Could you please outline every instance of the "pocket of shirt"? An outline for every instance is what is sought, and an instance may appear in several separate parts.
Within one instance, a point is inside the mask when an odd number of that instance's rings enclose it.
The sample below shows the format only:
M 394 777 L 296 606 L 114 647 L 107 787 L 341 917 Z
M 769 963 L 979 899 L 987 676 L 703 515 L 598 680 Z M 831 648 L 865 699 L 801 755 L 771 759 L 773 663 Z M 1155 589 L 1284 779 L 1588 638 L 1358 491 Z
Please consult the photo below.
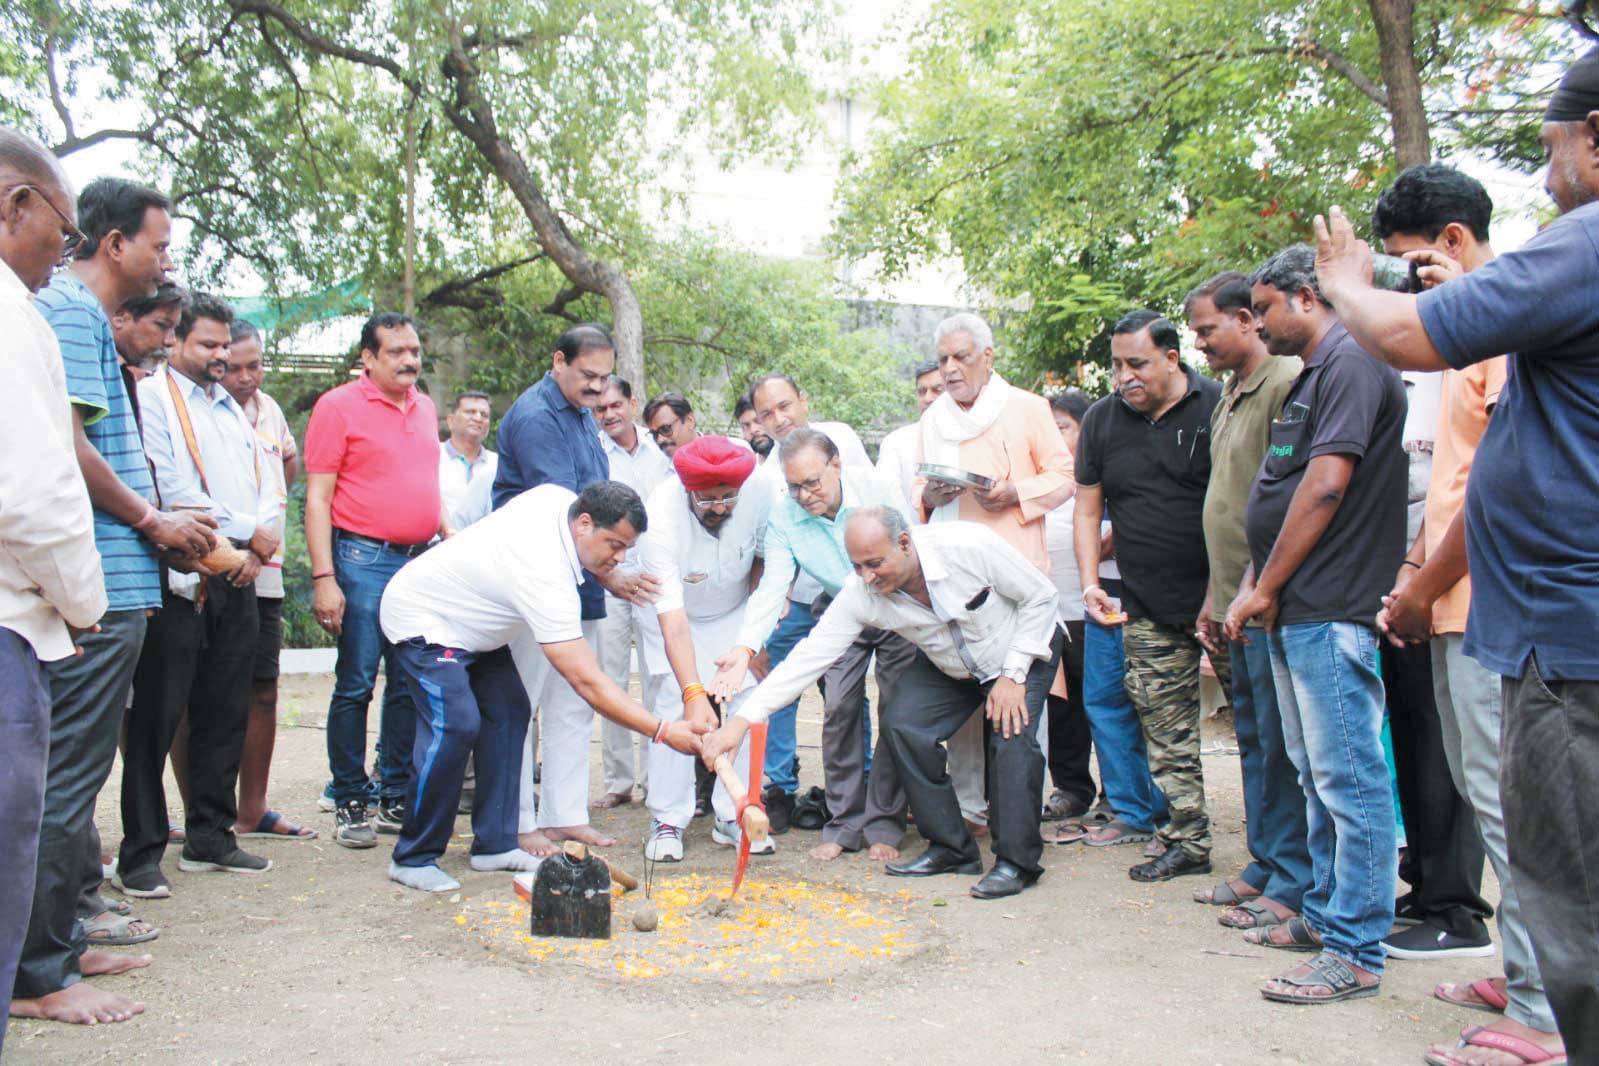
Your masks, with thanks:
M 1311 425 L 1307 419 L 1284 423 L 1279 418 L 1270 424 L 1270 441 L 1262 469 L 1263 475 L 1273 479 L 1280 479 L 1292 475 L 1306 464 Z

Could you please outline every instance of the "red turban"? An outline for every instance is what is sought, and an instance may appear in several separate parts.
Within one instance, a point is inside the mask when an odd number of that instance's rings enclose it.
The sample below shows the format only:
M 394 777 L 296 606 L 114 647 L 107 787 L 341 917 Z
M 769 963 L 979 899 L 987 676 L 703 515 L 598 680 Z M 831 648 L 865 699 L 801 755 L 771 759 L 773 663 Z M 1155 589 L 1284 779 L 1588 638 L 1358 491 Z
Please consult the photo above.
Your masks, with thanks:
M 685 488 L 692 492 L 702 491 L 721 486 L 741 487 L 755 469 L 756 457 L 751 448 L 738 446 L 724 436 L 703 435 L 676 449 L 673 456 L 673 464 Z

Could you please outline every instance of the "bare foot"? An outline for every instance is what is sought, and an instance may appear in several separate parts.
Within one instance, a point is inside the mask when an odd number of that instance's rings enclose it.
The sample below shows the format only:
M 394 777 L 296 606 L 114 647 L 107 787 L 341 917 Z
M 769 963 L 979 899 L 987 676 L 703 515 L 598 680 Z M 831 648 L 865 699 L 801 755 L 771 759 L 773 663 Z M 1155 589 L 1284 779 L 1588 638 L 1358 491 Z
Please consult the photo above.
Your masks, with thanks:
M 135 969 L 147 967 L 151 964 L 152 956 L 148 954 L 130 955 L 95 949 L 84 950 L 79 959 L 80 972 L 86 977 L 93 976 L 121 974 Z
M 824 842 L 812 848 L 808 853 L 811 858 L 820 861 L 832 861 L 838 858 L 843 852 L 842 846 L 834 842 Z
M 86 982 L 81 981 L 66 988 L 42 997 L 12 999 L 9 1013 L 13 1017 L 55 1021 L 72 1024 L 91 1025 L 126 1021 L 145 1010 L 144 1003 L 107 991 L 92 987 Z
M 560 852 L 560 846 L 551 841 L 541 830 L 527 833 L 518 833 L 518 844 L 521 849 L 536 856 L 547 857 Z
M 1461 1040 L 1434 1043 L 1429 1048 L 1428 1059 L 1437 1058 L 1444 1061 L 1467 1063 L 1473 1066 L 1521 1066 L 1530 1060 L 1527 1056 L 1496 1048 L 1479 1046 L 1475 1044 L 1465 1045 L 1465 1031 Z M 1564 1044 L 1558 1033 L 1537 1030 L 1508 1018 L 1503 1018 L 1484 1028 L 1478 1036 L 1479 1041 L 1491 1033 L 1533 1045 L 1558 1057 L 1564 1053 Z
M 590 803 L 590 808 L 604 810 L 632 804 L 632 792 L 624 792 L 608 793 Z
M 551 841 L 578 841 L 592 847 L 610 847 L 616 844 L 616 839 L 605 836 L 588 824 L 562 827 L 544 827 L 542 831 Z
M 882 843 L 873 843 L 868 850 L 868 856 L 871 860 L 886 862 L 898 860 L 901 856 L 898 848 Z

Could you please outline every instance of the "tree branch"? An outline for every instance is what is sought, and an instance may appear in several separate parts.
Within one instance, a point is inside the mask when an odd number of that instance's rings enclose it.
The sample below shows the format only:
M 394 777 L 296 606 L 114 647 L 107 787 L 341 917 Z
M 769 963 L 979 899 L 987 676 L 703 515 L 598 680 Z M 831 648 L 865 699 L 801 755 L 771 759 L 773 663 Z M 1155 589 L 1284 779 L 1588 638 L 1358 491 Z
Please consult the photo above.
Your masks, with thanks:
M 274 21 L 311 51 L 384 71 L 394 77 L 415 95 L 421 95 L 421 83 L 392 57 L 346 45 L 318 33 L 272 0 L 228 0 L 230 7 L 237 12 L 264 16 Z
M 56 66 L 56 39 L 53 31 L 46 36 L 43 49 L 47 82 L 52 105 L 62 124 L 65 138 L 70 141 L 77 138 L 73 120 L 62 96 Z
M 459 302 L 463 297 L 467 297 L 472 288 L 543 258 L 545 253 L 539 252 L 504 263 L 499 264 L 441 284 L 422 297 L 421 303 L 437 306 L 469 306 L 480 308 L 488 303 L 499 303 L 504 298 L 486 297 L 486 301 L 474 300 L 470 305 Z
M 568 286 L 557 293 L 550 303 L 541 309 L 541 313 L 557 316 L 575 324 L 582 321 L 580 317 L 567 310 L 568 305 L 588 294 L 585 291 L 574 286 Z

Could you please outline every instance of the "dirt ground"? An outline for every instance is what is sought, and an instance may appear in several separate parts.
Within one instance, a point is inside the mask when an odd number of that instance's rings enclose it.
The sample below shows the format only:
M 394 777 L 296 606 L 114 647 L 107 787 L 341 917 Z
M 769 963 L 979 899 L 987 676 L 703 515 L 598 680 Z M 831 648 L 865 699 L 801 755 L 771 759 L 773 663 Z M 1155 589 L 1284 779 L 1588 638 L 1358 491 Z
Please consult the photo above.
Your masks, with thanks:
M 696 908 L 707 893 L 725 890 L 734 856 L 712 845 L 704 818 L 689 830 L 684 863 L 655 868 L 662 929 L 638 934 L 627 920 L 639 897 L 618 899 L 613 941 L 578 944 L 531 939 L 508 876 L 467 870 L 468 820 L 443 865 L 464 884 L 455 896 L 431 897 L 399 888 L 385 878 L 392 837 L 361 853 L 336 847 L 315 802 L 326 775 L 323 716 L 330 678 L 285 678 L 272 804 L 323 833 L 315 842 L 251 841 L 276 862 L 266 875 L 183 874 L 167 856 L 174 897 L 137 906 L 161 931 L 153 965 L 130 976 L 96 979 L 145 1001 L 148 1012 L 128 1023 L 90 1028 L 12 1021 L 6 1062 L 280 1063 L 595 1061 L 726 1063 L 1091 1061 L 1101 1063 L 1416 1063 L 1427 1043 L 1475 1021 L 1429 997 L 1435 982 L 1497 973 L 1497 960 L 1390 964 L 1379 998 L 1321 1007 L 1274 1006 L 1258 996 L 1258 984 L 1303 959 L 1247 945 L 1189 897 L 1203 877 L 1146 887 L 1127 879 L 1135 849 L 1048 848 L 1041 885 L 1009 900 L 981 902 L 966 895 L 970 878 L 895 879 L 860 854 L 822 865 L 805 857 L 817 835 L 798 831 L 778 838 L 779 854 L 753 860 L 742 908 L 713 920 Z M 1238 763 L 1229 733 L 1211 729 L 1204 764 L 1215 832 L 1217 875 L 1233 873 L 1244 854 Z M 648 816 L 637 803 L 618 812 L 595 812 L 595 824 L 619 838 L 609 857 L 638 876 Z M 804 784 L 819 780 L 820 707 L 813 694 L 800 711 Z M 108 847 L 119 838 L 115 772 L 97 812 Z M 596 744 L 592 789 L 601 789 Z

